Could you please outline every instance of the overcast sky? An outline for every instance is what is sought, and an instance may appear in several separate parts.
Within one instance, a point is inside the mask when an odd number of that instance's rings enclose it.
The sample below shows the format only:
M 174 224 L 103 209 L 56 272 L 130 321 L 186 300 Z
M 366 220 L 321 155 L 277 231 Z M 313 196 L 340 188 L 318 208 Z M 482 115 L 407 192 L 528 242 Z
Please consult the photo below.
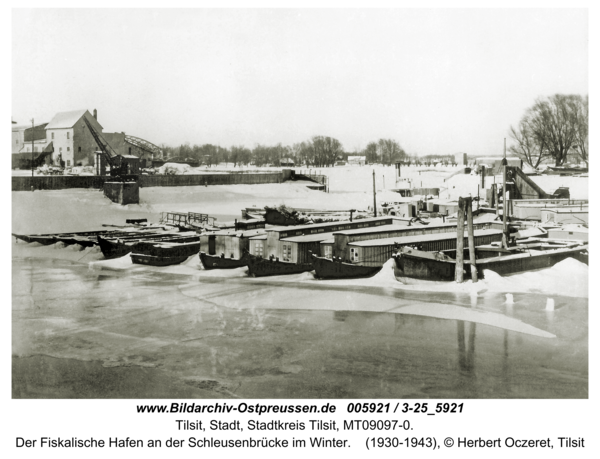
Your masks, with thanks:
M 509 126 L 516 123 L 537 97 L 555 94 L 588 94 L 588 14 L 586 9 L 398 10 L 49 10 L 12 10 L 12 118 L 20 124 L 49 121 L 56 112 L 95 108 L 105 132 L 125 132 L 157 144 L 210 143 L 222 146 L 284 143 L 290 145 L 320 134 L 337 138 L 348 152 L 365 147 L 368 142 L 382 138 L 395 138 L 409 154 L 500 154 Z

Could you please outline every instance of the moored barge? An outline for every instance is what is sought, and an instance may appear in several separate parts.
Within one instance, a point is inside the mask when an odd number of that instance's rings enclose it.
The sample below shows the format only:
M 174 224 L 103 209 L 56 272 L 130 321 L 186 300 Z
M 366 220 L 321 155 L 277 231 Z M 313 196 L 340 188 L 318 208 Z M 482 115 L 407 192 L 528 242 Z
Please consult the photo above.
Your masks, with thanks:
M 335 259 L 320 257 L 313 255 L 313 265 L 315 272 L 315 277 L 319 279 L 334 279 L 357 278 L 366 278 L 374 276 L 381 271 L 382 266 L 365 266 L 357 264 L 343 262 L 339 259 Z
M 485 270 L 493 271 L 502 276 L 551 267 L 568 258 L 574 258 L 582 262 L 587 263 L 588 244 L 564 244 L 560 245 L 544 244 L 538 244 L 504 249 L 497 247 L 476 247 L 476 265 L 479 278 L 484 278 Z M 400 278 L 406 277 L 418 279 L 438 281 L 455 281 L 456 260 L 447 254 L 440 252 L 427 252 L 406 247 L 402 247 L 394 256 L 395 262 L 395 277 Z M 468 275 L 470 271 L 470 260 L 464 259 L 464 274 Z
M 313 263 L 296 263 L 284 261 L 281 261 L 274 257 L 267 259 L 248 254 L 248 274 L 252 277 L 257 277 L 281 275 L 297 274 L 314 270 Z

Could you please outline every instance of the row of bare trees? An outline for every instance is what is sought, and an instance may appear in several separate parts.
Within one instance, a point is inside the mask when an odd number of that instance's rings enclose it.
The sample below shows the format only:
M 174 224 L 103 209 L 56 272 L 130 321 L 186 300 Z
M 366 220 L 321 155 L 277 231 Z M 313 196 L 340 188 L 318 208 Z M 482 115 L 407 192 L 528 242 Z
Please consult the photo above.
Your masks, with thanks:
M 334 138 L 326 136 L 314 136 L 310 140 L 298 143 L 291 146 L 286 146 L 279 144 L 273 146 L 258 144 L 251 150 L 243 146 L 232 146 L 230 149 L 210 144 L 200 145 L 192 145 L 186 144 L 176 147 L 162 146 L 164 159 L 191 160 L 197 161 L 208 166 L 215 165 L 221 162 L 232 162 L 235 166 L 253 164 L 257 166 L 274 165 L 278 166 L 289 159 L 298 164 L 320 167 L 333 166 L 338 159 L 344 159 L 348 156 L 344 151 L 341 142 Z
M 558 94 L 545 98 L 539 98 L 527 111 L 516 127 L 511 126 L 509 133 L 515 143 L 508 149 L 513 153 L 522 158 L 524 162 L 534 168 L 538 167 L 546 160 L 552 160 L 556 166 L 562 166 L 566 161 L 569 153 L 576 153 L 588 165 L 588 96 Z
M 273 145 L 258 144 L 252 149 L 241 146 L 234 146 L 226 148 L 210 144 L 194 145 L 185 144 L 177 147 L 162 146 L 164 159 L 193 160 L 209 166 L 218 164 L 222 162 L 231 162 L 235 166 L 252 164 L 257 166 L 274 165 L 279 166 L 281 162 L 290 159 L 297 165 L 304 165 L 318 167 L 331 167 L 339 160 L 346 161 L 348 157 L 353 155 L 366 156 L 366 163 L 378 163 L 390 165 L 397 161 L 405 161 L 410 160 L 409 156 L 395 139 L 381 139 L 376 142 L 371 142 L 362 150 L 357 150 L 353 153 L 345 152 L 343 146 L 339 140 L 328 136 L 313 136 L 309 140 L 287 146 L 281 144 Z

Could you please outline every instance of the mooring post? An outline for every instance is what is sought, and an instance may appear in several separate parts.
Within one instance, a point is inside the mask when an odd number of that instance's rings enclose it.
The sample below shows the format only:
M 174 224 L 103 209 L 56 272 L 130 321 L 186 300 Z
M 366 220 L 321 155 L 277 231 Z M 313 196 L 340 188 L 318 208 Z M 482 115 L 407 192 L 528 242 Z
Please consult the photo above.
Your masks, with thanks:
M 468 198 L 466 205 L 467 205 L 467 224 L 468 236 L 469 254 L 471 274 L 472 280 L 475 284 L 478 280 L 475 252 L 474 233 L 473 226 L 472 203 L 472 199 Z
M 458 201 L 457 224 L 457 233 L 456 256 L 455 279 L 456 283 L 462 283 L 463 281 L 464 250 L 464 227 L 465 205 L 465 198 L 460 197 Z

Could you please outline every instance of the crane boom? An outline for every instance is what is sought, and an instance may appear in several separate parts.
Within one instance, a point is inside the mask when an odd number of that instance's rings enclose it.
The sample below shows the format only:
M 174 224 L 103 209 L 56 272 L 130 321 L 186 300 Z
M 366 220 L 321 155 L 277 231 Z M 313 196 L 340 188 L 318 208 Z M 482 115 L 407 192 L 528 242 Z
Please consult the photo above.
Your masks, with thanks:
M 110 176 L 122 176 L 127 174 L 127 169 L 126 165 L 118 163 L 117 158 L 118 155 L 112 147 L 102 137 L 94 128 L 86 117 L 84 115 L 83 119 L 93 137 L 107 162 L 110 168 Z
M 83 119 L 95 140 L 97 144 L 111 168 L 111 170 L 114 165 L 114 157 L 117 155 L 113 148 L 109 145 L 93 127 L 86 117 L 84 115 Z

